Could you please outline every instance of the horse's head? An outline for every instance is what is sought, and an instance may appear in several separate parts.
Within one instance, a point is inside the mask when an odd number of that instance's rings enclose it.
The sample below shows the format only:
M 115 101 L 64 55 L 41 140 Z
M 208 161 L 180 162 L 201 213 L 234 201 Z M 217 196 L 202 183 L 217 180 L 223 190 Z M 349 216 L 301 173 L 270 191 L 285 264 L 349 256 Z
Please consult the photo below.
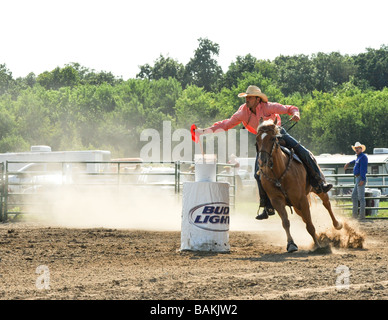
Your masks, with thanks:
M 277 127 L 277 118 L 275 121 L 269 120 L 264 121 L 261 118 L 257 131 L 256 142 L 259 155 L 259 167 L 266 166 L 272 168 L 273 166 L 272 155 L 276 147 L 278 147 L 278 138 L 280 135 L 280 130 L 278 125 Z

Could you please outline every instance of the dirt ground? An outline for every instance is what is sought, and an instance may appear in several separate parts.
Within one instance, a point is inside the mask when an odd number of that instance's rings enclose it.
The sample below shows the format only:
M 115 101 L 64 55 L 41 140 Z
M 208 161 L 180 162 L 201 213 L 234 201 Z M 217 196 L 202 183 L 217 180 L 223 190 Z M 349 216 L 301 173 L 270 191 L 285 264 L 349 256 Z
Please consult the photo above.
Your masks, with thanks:
M 254 231 L 230 231 L 230 253 L 220 253 L 180 251 L 180 231 L 149 231 L 128 229 L 49 227 L 34 223 L 0 223 L 0 299 L 128 299 L 132 300 L 205 299 L 236 299 L 240 300 L 263 299 L 366 299 L 388 299 L 388 220 L 372 220 L 362 223 L 355 223 L 358 233 L 366 236 L 362 248 L 335 248 L 321 252 L 311 251 L 311 241 L 299 242 L 300 251 L 290 254 L 285 252 L 285 242 L 270 240 L 275 236 L 273 229 Z M 281 223 L 274 216 L 264 223 Z

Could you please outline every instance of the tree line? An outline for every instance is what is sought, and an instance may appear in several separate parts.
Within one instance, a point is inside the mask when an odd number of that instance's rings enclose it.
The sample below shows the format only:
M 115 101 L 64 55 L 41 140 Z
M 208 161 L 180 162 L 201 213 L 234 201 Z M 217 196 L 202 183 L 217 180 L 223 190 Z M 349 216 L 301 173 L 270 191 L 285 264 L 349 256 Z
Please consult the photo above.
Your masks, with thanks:
M 370 153 L 374 147 L 387 147 L 386 123 L 388 111 L 388 46 L 383 45 L 378 49 L 367 48 L 365 52 L 355 55 L 343 55 L 337 52 L 308 55 L 279 56 L 272 60 L 260 60 L 250 54 L 236 57 L 225 73 L 217 63 L 220 46 L 208 39 L 200 38 L 193 56 L 185 66 L 175 59 L 161 55 L 152 63 L 140 66 L 136 78 L 125 80 L 109 72 L 92 70 L 77 63 L 71 63 L 37 75 L 31 73 L 22 78 L 15 78 L 5 64 L 0 64 L 0 152 L 27 151 L 31 145 L 46 144 L 57 150 L 107 149 L 116 157 L 137 156 L 144 142 L 140 142 L 140 134 L 144 129 L 151 128 L 162 131 L 162 121 L 171 121 L 173 129 L 188 128 L 194 122 L 200 127 L 210 126 L 213 122 L 230 117 L 244 101 L 236 96 L 251 84 L 258 85 L 271 101 L 298 106 L 301 112 L 301 120 L 290 133 L 314 153 L 351 153 L 350 145 L 358 141 L 366 145 Z M 252 145 L 255 137 L 250 137 Z

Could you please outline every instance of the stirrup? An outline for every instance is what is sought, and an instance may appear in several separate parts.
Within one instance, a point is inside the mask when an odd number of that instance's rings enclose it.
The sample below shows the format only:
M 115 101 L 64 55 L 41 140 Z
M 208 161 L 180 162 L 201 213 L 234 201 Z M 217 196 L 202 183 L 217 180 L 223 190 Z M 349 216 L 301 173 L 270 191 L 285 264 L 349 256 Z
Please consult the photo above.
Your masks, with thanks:
M 269 207 L 265 207 L 262 213 L 257 215 L 255 218 L 255 219 L 260 220 L 269 219 L 267 218 L 271 215 L 274 215 L 275 214 L 274 209 Z M 260 211 L 260 208 L 259 209 Z

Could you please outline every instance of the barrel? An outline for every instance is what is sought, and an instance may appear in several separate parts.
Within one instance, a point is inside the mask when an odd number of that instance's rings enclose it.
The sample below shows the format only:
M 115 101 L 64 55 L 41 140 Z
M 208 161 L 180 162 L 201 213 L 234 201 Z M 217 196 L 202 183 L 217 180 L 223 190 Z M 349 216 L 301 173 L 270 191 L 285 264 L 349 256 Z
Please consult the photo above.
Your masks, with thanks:
M 216 159 L 216 155 L 212 154 L 205 154 L 203 155 L 195 155 L 195 181 L 216 182 L 216 166 L 217 164 Z
M 229 199 L 229 183 L 225 182 L 215 182 L 197 181 L 195 182 L 184 182 L 183 186 L 182 207 L 181 244 L 181 250 L 197 251 L 230 252 L 229 237 L 230 214 Z

